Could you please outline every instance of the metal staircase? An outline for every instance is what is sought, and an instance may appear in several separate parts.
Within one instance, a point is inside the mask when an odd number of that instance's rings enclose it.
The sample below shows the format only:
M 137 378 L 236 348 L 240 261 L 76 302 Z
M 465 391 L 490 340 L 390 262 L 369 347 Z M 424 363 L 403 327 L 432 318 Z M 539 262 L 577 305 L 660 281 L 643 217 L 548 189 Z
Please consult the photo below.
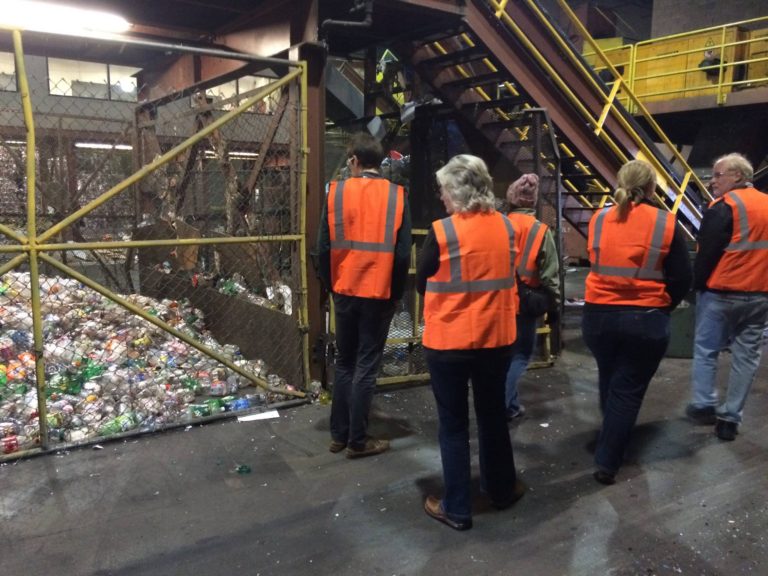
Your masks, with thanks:
M 565 219 L 585 236 L 592 213 L 610 201 L 618 168 L 629 159 L 639 158 L 649 161 L 659 173 L 658 203 L 677 215 L 678 221 L 692 238 L 698 228 L 701 216 L 700 204 L 710 198 L 706 188 L 681 157 L 666 158 L 655 145 L 658 141 L 674 152 L 675 147 L 646 112 L 644 120 L 649 134 L 616 98 L 620 89 L 643 113 L 645 109 L 622 83 L 621 77 L 606 58 L 605 63 L 616 79 L 610 88 L 602 82 L 535 0 L 467 0 L 460 29 L 443 33 L 415 46 L 409 58 L 420 77 L 443 102 L 451 104 L 521 171 L 535 170 L 543 176 L 542 197 Z M 598 54 L 602 54 L 563 0 L 557 0 Z

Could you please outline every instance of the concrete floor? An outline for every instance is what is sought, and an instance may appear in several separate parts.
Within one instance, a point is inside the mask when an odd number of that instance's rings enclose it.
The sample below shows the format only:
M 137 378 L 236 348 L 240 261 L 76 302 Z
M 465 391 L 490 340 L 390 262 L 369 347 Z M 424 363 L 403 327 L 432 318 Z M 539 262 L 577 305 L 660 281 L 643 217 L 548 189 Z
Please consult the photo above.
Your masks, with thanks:
M 0 576 L 69 575 L 409 575 L 488 574 L 575 575 L 713 575 L 768 574 L 768 458 L 768 400 L 765 361 L 749 401 L 741 434 L 732 444 L 719 441 L 708 427 L 696 427 L 681 418 L 688 395 L 690 360 L 665 359 L 650 388 L 628 458 L 616 485 L 607 488 L 593 481 L 591 445 L 599 424 L 595 365 L 579 338 L 579 308 L 566 313 L 566 349 L 555 367 L 528 372 L 520 390 L 529 414 L 511 428 L 519 472 L 531 490 L 514 508 L 500 513 L 490 508 L 476 489 L 474 529 L 459 534 L 427 517 L 421 509 L 424 495 L 439 492 L 441 481 L 434 402 L 428 386 L 382 391 L 375 397 L 371 433 L 393 439 L 391 453 L 354 461 L 327 452 L 329 406 L 314 404 L 283 410 L 277 419 L 243 423 L 226 421 L 13 462 L 0 466 L 0 537 L 3 543 Z M 237 473 L 239 465 L 250 465 L 251 473 Z

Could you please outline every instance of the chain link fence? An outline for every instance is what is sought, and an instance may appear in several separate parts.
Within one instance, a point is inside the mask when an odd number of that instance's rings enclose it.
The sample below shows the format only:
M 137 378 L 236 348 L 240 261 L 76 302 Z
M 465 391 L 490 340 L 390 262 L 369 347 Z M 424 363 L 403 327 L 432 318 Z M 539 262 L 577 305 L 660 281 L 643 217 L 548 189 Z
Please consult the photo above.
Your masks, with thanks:
M 3 453 L 14 457 L 25 452 L 200 421 L 228 411 L 241 412 L 308 395 L 304 245 L 304 68 L 298 63 L 217 53 L 210 61 L 225 61 L 220 79 L 196 82 L 193 88 L 177 90 L 165 71 L 191 56 L 203 60 L 210 55 L 162 50 L 142 44 L 136 66 L 70 61 L 39 55 L 17 55 L 13 71 L 5 64 L 1 72 L 15 77 L 0 90 L 0 435 Z

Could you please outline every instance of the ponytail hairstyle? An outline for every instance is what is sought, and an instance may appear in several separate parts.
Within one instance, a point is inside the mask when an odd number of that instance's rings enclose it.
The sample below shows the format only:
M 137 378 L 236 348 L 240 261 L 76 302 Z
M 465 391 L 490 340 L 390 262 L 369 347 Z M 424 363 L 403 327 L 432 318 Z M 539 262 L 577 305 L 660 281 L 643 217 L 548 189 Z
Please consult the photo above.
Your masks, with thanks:
M 636 203 L 651 197 L 656 185 L 656 172 L 649 163 L 639 160 L 631 160 L 622 166 L 617 175 L 618 184 L 614 194 L 614 199 L 618 212 L 618 219 L 622 221 L 626 220 L 632 207 L 632 202 Z

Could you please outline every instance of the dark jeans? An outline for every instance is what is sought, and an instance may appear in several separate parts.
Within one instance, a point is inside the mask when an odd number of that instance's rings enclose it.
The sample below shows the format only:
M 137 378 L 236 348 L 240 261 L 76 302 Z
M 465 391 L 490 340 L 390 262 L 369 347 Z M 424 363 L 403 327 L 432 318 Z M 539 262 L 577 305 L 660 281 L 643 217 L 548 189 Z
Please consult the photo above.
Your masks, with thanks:
M 508 414 L 520 410 L 521 404 L 519 400 L 518 385 L 519 380 L 527 370 L 527 368 L 534 351 L 536 340 L 537 317 L 521 314 L 517 314 L 516 319 L 516 339 L 512 347 L 512 359 L 506 377 L 506 407 Z
M 395 312 L 395 300 L 378 300 L 333 294 L 335 315 L 336 359 L 334 383 L 333 384 L 330 428 L 333 440 L 348 444 L 355 448 L 361 448 L 366 440 L 370 407 L 375 389 L 375 383 L 388 333 L 389 326 Z
M 618 310 L 607 308 L 584 308 L 582 322 L 583 338 L 597 361 L 599 376 L 599 394 L 603 423 L 599 436 L 594 460 L 598 468 L 614 475 L 620 468 L 626 448 L 648 386 L 664 355 L 670 338 L 670 318 L 668 314 L 655 308 L 631 310 Z
M 438 353 L 427 352 L 427 358 L 439 419 L 439 440 L 443 470 L 444 485 L 443 508 L 448 517 L 459 522 L 471 519 L 469 421 L 468 390 L 471 379 L 478 434 L 481 488 L 495 502 L 500 504 L 509 501 L 513 493 L 516 477 L 513 454 L 505 412 L 505 379 L 510 360 L 508 353 L 500 354 L 497 350 L 485 349 L 467 353 L 464 359 L 458 358 L 446 359 Z

